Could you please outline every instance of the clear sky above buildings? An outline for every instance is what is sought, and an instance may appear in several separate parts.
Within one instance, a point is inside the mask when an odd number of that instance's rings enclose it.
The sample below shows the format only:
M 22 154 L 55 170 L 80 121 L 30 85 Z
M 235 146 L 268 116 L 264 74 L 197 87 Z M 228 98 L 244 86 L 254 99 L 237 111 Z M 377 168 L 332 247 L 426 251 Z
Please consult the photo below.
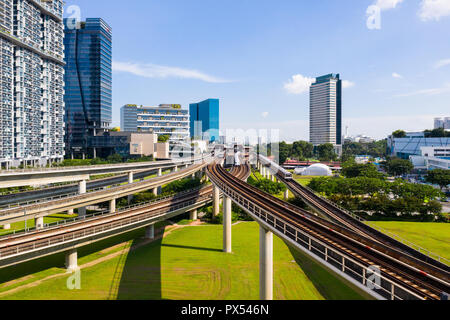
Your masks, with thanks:
M 102 17 L 113 27 L 113 100 L 114 126 L 120 123 L 120 107 L 127 103 L 154 105 L 162 103 L 181 103 L 185 109 L 190 103 L 212 98 L 221 99 L 221 128 L 261 129 L 280 129 L 282 138 L 287 140 L 308 139 L 309 125 L 309 102 L 308 85 L 313 77 L 331 73 L 340 73 L 342 79 L 346 80 L 343 96 L 344 130 L 347 125 L 351 135 L 364 134 L 382 138 L 396 129 L 416 130 L 432 128 L 434 116 L 450 116 L 450 0 L 285 0 L 281 1 L 267 0 L 131 0 L 125 1 L 97 0 L 66 0 L 66 9 L 75 4 L 81 8 L 81 18 Z M 367 9 L 375 3 L 381 10 L 381 20 L 368 18 Z M 65 15 L 72 16 L 73 10 Z

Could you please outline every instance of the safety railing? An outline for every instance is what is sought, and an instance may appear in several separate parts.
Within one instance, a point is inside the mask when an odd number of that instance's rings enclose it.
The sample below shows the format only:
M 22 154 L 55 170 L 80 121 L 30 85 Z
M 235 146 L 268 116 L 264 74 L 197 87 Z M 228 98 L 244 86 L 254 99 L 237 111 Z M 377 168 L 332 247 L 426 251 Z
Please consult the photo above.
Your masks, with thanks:
M 59 201 L 66 198 L 73 197 L 73 199 L 82 200 L 89 197 L 92 193 L 97 192 L 101 193 L 102 192 L 111 191 L 118 192 L 126 190 L 132 187 L 147 187 L 151 188 L 155 181 L 151 180 L 136 182 L 137 183 L 123 185 L 123 183 L 119 184 L 114 187 L 108 187 L 100 188 L 100 190 L 95 191 L 91 190 L 88 192 L 82 194 L 76 193 L 71 195 L 67 197 L 59 196 L 55 199 L 50 201 L 33 203 L 35 205 L 45 205 L 55 201 Z M 173 174 L 179 174 L 179 172 L 163 176 L 157 178 L 162 178 L 160 182 L 164 184 L 170 182 L 174 179 Z M 7 211 L 22 207 L 20 206 L 17 207 L 11 207 L 10 209 L 6 209 L 0 210 L 0 217 L 5 216 L 11 215 L 12 213 Z M 187 175 L 191 174 L 192 169 L 184 173 Z M 26 216 L 26 207 L 24 207 L 24 213 Z
M 291 224 L 279 218 L 270 212 L 251 202 L 242 195 L 236 192 L 231 188 L 220 180 L 214 179 L 214 183 L 221 189 L 223 193 L 239 206 L 257 219 L 268 225 L 272 232 L 280 234 L 288 238 L 293 242 L 320 259 L 322 263 L 330 265 L 355 281 L 361 284 L 386 299 L 393 300 L 406 300 L 410 299 L 423 300 L 423 297 L 406 288 L 402 285 L 385 276 L 376 266 L 364 265 L 358 261 L 334 248 L 321 240 Z
M 447 259 L 423 247 L 405 239 L 391 232 L 373 224 L 364 219 L 352 212 L 331 201 L 325 197 L 319 194 L 316 194 L 316 192 L 310 188 L 306 186 L 301 185 L 296 182 L 294 182 L 298 188 L 303 188 L 314 196 L 319 198 L 326 203 L 331 206 L 339 210 L 349 216 L 362 223 L 366 224 L 376 230 L 398 241 L 403 244 L 408 246 L 417 251 L 433 259 L 450 266 L 450 260 Z M 270 164 L 270 160 L 264 157 L 264 161 Z
M 212 199 L 212 195 L 207 195 L 199 198 L 200 199 L 186 201 L 182 203 L 172 206 L 168 209 L 159 209 L 151 212 L 137 213 L 136 216 L 129 217 L 103 224 L 100 226 L 96 226 L 88 227 L 82 230 L 78 231 L 69 232 L 65 234 L 46 239 L 38 240 L 22 245 L 20 244 L 0 249 L 0 259 L 27 252 L 48 247 L 66 242 L 84 238 L 87 236 L 98 234 L 114 229 L 120 229 L 127 226 L 134 225 L 147 220 L 152 219 L 162 218 L 167 215 L 174 213 L 180 210 Z
M 46 168 L 29 168 L 9 170 L 0 170 L 0 174 L 19 173 L 49 172 L 56 171 L 56 172 L 63 171 L 74 171 L 82 169 L 90 169 L 95 170 L 99 169 L 136 167 L 158 166 L 165 165 L 181 165 L 190 164 L 197 161 L 202 160 L 208 159 L 210 157 L 201 157 L 193 159 L 192 158 L 181 160 L 160 161 L 146 162 L 123 163 L 115 164 L 94 165 L 82 166 L 54 167 Z
M 0 233 L 0 241 L 4 238 L 10 239 L 34 232 L 47 231 L 59 228 L 62 226 L 65 226 L 77 223 L 113 215 L 122 214 L 130 210 L 139 209 L 158 204 L 164 202 L 168 200 L 175 200 L 183 197 L 190 193 L 193 193 L 208 188 L 202 185 L 201 187 L 195 188 L 177 193 L 175 193 L 154 199 L 150 201 L 138 203 L 139 204 L 128 205 L 120 208 L 116 211 L 112 213 L 108 210 L 105 210 L 85 215 L 85 216 L 62 220 L 47 224 L 43 224 L 43 229 L 38 229 L 35 227 L 18 230 L 8 231 Z

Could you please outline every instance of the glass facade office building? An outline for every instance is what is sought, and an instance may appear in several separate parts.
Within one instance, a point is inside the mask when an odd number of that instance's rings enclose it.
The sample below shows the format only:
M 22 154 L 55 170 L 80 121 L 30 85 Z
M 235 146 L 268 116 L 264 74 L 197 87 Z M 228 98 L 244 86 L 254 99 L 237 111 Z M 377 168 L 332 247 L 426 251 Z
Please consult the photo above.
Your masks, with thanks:
M 156 133 L 159 136 L 169 136 L 171 142 L 175 142 L 184 141 L 189 138 L 189 117 L 188 110 L 183 110 L 180 105 L 163 104 L 159 106 L 148 106 L 126 105 L 121 108 L 121 130 L 125 132 Z
M 38 0 L 0 0 L 0 163 L 3 167 L 25 165 L 44 165 L 51 161 L 61 161 L 64 156 L 64 54 L 63 38 L 64 32 L 62 16 L 63 12 L 63 0 L 48 1 Z
M 316 82 L 311 85 L 310 92 L 310 142 L 315 146 L 328 143 L 338 146 L 342 146 L 342 81 L 339 74 L 331 74 L 316 78 Z
M 77 157 L 88 155 L 96 157 L 96 150 L 89 145 L 90 137 L 103 134 L 109 128 L 112 120 L 112 29 L 102 18 L 89 18 L 84 22 L 77 22 L 72 19 L 64 19 L 65 35 L 64 43 L 66 55 L 65 92 L 65 100 L 66 110 L 65 114 L 66 130 L 66 154 Z
M 219 112 L 220 112 L 218 99 L 210 99 L 197 103 L 190 104 L 190 128 L 191 138 L 195 139 L 208 140 L 211 142 L 218 142 L 220 137 L 219 136 L 220 125 L 219 122 Z

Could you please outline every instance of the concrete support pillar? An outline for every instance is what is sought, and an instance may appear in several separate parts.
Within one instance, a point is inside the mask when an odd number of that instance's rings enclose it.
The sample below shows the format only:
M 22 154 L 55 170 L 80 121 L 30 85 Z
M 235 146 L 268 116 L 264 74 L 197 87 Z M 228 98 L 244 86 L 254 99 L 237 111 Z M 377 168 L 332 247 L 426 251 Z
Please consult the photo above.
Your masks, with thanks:
M 220 207 L 220 191 L 218 187 L 214 186 L 213 187 L 213 213 L 214 217 L 217 217 L 219 215 Z
M 151 225 L 145 228 L 145 239 L 152 240 L 150 239 L 154 239 L 154 225 Z
M 77 249 L 71 249 L 66 253 L 65 260 L 65 264 L 67 271 L 71 272 L 76 270 L 78 269 L 77 258 Z
M 157 174 L 158 177 L 161 177 L 163 175 L 162 168 L 159 168 Z M 162 186 L 161 186 L 157 188 L 156 195 L 158 195 L 162 193 Z
M 224 195 L 223 212 L 223 251 L 226 253 L 231 253 L 232 251 L 232 213 L 231 215 L 232 204 L 231 199 L 225 196 Z
M 86 180 L 83 180 L 79 182 L 79 194 L 85 194 L 86 192 Z M 86 207 L 80 207 L 82 208 L 78 208 L 78 216 L 81 217 L 85 216 L 86 214 Z
M 155 196 L 158 196 L 158 187 L 154 188 L 153 187 L 152 191 Z
M 132 184 L 134 181 L 134 176 L 133 172 L 129 172 L 128 175 L 128 184 Z M 128 200 L 128 204 L 130 204 L 133 199 L 133 195 L 128 195 L 127 202 Z
M 74 209 L 69 209 L 67 212 L 68 215 L 74 215 Z
M 44 218 L 42 217 L 39 217 L 35 218 L 35 226 L 37 230 L 40 230 L 44 228 Z
M 4 226 L 3 224 L 3 229 L 6 230 L 10 230 L 11 229 L 11 225 L 9 224 L 5 224 Z
M 190 220 L 197 221 L 198 219 L 198 211 L 196 210 L 192 210 L 190 213 Z
M 159 168 L 157 174 L 158 177 L 161 177 L 162 175 L 162 168 Z
M 178 172 L 178 166 L 175 166 L 173 170 L 174 172 Z
M 260 226 L 260 300 L 273 300 L 273 233 Z
M 109 212 L 111 213 L 115 213 L 116 211 L 116 199 L 113 199 L 109 201 Z
M 284 199 L 287 201 L 289 198 L 289 189 L 286 189 L 285 193 L 284 191 Z
M 260 175 L 263 176 L 264 174 L 263 168 L 264 167 L 260 166 L 259 171 L 260 171 Z
M 133 172 L 129 172 L 128 175 L 128 183 L 131 184 L 134 182 L 134 176 Z

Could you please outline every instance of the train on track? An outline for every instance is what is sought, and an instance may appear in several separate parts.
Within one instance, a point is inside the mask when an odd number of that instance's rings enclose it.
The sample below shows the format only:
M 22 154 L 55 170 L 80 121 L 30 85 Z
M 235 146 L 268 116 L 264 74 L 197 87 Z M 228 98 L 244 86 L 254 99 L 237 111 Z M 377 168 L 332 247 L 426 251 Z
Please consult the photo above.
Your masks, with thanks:
M 277 171 L 277 175 L 281 176 L 283 179 L 288 180 L 288 181 L 293 180 L 293 174 L 280 166 L 274 162 L 270 160 L 266 157 L 261 155 L 259 155 L 260 161 L 265 165 L 270 165 L 271 168 L 276 170 Z

